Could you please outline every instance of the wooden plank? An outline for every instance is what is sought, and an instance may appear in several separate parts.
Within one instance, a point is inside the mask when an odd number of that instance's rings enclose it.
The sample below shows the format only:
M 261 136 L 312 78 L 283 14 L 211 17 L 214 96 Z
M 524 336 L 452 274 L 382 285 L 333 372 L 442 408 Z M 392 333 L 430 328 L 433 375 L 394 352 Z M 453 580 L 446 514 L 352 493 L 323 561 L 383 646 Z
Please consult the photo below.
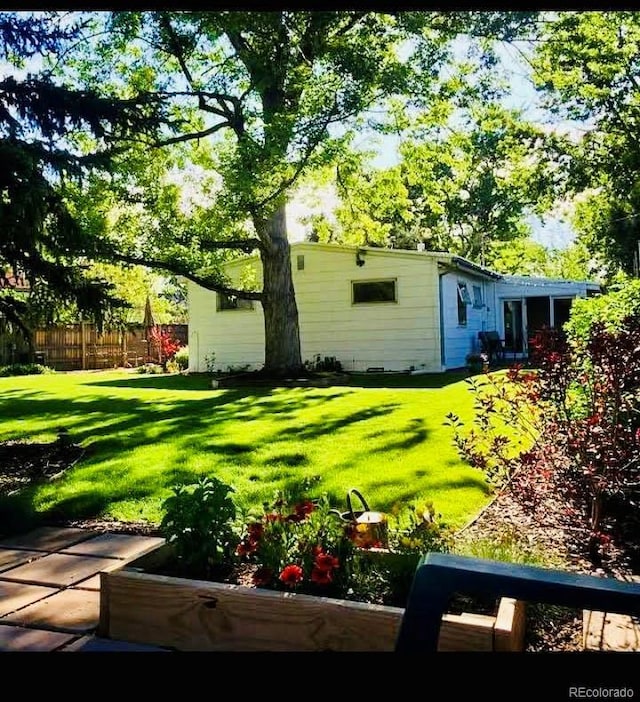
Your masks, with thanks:
M 494 632 L 494 651 L 522 652 L 524 649 L 524 639 L 526 623 L 526 602 L 510 598 L 501 598 L 495 621 Z
M 458 615 L 444 614 L 438 646 L 438 652 L 453 652 L 492 651 L 493 649 L 495 617 L 486 615 L 463 613 Z
M 141 573 L 127 569 L 101 574 L 101 603 L 99 635 L 117 639 L 190 651 L 393 651 L 404 611 L 400 608 L 250 588 L 240 586 Z M 454 615 L 446 614 L 443 618 L 439 651 L 493 651 L 495 617 L 468 614 Z
M 240 586 L 159 576 L 125 571 L 115 573 L 108 586 L 108 631 L 111 638 L 170 647 L 187 651 L 392 651 L 404 610 L 389 607 L 248 588 Z
M 626 615 L 585 610 L 583 614 L 583 645 L 585 650 L 606 651 L 640 651 L 640 621 L 636 618 Z

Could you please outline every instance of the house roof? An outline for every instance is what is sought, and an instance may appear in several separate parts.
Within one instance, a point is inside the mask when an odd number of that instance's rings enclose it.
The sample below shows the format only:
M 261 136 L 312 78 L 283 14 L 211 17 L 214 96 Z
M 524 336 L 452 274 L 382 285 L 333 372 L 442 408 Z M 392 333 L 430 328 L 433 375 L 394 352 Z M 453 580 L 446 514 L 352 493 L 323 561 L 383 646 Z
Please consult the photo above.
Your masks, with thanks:
M 449 252 L 425 251 L 415 249 L 392 249 L 379 247 L 347 245 L 304 241 L 290 242 L 290 250 L 311 249 L 321 249 L 331 251 L 353 252 L 354 256 L 358 252 L 375 255 L 406 257 L 419 257 L 435 259 L 442 269 L 459 270 L 468 274 L 497 281 L 515 284 L 546 285 L 559 283 L 572 284 L 584 284 L 590 289 L 599 290 L 600 286 L 593 282 L 539 277 L 504 275 L 462 257 Z M 258 258 L 258 254 L 254 254 L 233 260 L 228 265 L 243 263 L 251 259 Z

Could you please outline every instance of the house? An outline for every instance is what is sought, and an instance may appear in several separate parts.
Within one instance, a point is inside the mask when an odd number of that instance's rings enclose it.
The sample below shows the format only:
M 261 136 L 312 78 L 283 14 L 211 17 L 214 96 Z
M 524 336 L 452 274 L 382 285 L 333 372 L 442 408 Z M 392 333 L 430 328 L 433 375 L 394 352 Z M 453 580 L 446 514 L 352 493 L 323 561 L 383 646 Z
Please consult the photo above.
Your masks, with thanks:
M 291 243 L 292 272 L 298 307 L 302 358 L 311 362 L 317 355 L 337 358 L 345 370 L 363 371 L 374 368 L 389 371 L 414 371 L 437 372 L 466 365 L 466 355 L 479 351 L 478 331 L 497 330 L 514 357 L 526 354 L 529 335 L 542 326 L 559 326 L 567 320 L 572 299 L 597 293 L 599 288 L 595 283 L 499 274 L 450 253 L 332 245 L 308 242 Z M 215 353 L 215 367 L 222 370 L 243 366 L 259 369 L 264 363 L 264 327 L 260 302 L 234 299 L 188 283 L 190 371 L 207 371 L 207 361 Z M 259 257 L 254 255 L 228 263 L 227 274 L 236 285 L 251 276 L 261 286 L 261 266 Z

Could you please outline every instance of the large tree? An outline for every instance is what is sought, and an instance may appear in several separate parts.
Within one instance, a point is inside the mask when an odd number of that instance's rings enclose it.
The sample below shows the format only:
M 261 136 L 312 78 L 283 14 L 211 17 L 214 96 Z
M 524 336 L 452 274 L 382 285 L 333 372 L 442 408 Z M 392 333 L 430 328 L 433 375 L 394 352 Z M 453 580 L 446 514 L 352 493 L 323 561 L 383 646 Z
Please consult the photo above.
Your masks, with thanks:
M 14 274 L 26 277 L 30 287 L 29 297 L 20 289 L 5 285 L 0 291 L 0 316 L 3 322 L 19 329 L 29 336 L 28 311 L 38 310 L 39 316 L 60 304 L 72 303 L 82 312 L 100 321 L 106 308 L 122 304 L 111 293 L 111 286 L 107 281 L 89 277 L 77 254 L 85 249 L 86 235 L 67 207 L 61 192 L 63 181 L 70 179 L 79 180 L 92 169 L 108 167 L 115 143 L 135 134 L 153 133 L 158 124 L 155 106 L 146 97 L 132 96 L 126 100 L 84 89 L 73 89 L 53 79 L 44 64 L 60 55 L 79 35 L 81 28 L 55 13 L 20 14 L 0 13 L 0 60 L 5 62 L 0 84 L 0 195 L 0 265 Z M 77 149 L 76 136 L 84 138 L 92 136 L 94 149 Z
M 438 110 L 446 119 L 419 119 L 417 128 L 411 130 L 399 147 L 400 163 L 385 169 L 364 168 L 357 161 L 340 164 L 337 169 L 337 181 L 342 203 L 336 213 L 342 232 L 333 234 L 333 240 L 411 249 L 422 242 L 428 250 L 451 251 L 484 265 L 492 265 L 497 250 L 494 245 L 526 237 L 532 230 L 525 220 L 529 214 L 549 208 L 552 198 L 552 175 L 547 165 L 557 147 L 555 138 L 521 119 L 516 112 L 477 98 L 472 106 L 463 113 L 452 102 L 447 109 Z
M 156 191 L 162 206 L 154 224 L 138 237 L 119 237 L 117 249 L 104 247 L 103 256 L 161 268 L 186 277 L 209 289 L 262 302 L 265 322 L 265 368 L 274 374 L 295 371 L 302 367 L 296 300 L 292 280 L 285 208 L 289 193 L 303 173 L 335 160 L 341 152 L 349 124 L 392 95 L 411 95 L 417 104 L 429 100 L 429 86 L 436 78 L 450 38 L 470 29 L 489 35 L 509 35 L 530 21 L 529 14 L 423 13 L 380 13 L 363 11 L 162 12 L 117 13 L 107 19 L 108 39 L 91 43 L 91 59 L 67 64 L 67 75 L 95 86 L 112 83 L 124 92 L 141 88 L 164 100 L 184 122 L 184 129 L 152 144 L 170 149 L 209 139 L 215 146 L 202 157 L 218 176 L 209 207 L 198 205 L 189 218 L 160 194 L 161 187 L 148 179 L 148 167 L 143 165 L 147 187 L 141 197 L 152 207 L 150 192 Z M 260 291 L 232 287 L 220 268 L 230 251 L 245 252 L 258 250 L 264 274 Z
M 604 255 L 612 274 L 617 268 L 632 273 L 640 239 L 640 12 L 615 11 L 611 12 L 563 12 L 545 26 L 532 61 L 536 83 L 544 93 L 549 107 L 565 119 L 575 120 L 578 139 L 569 168 L 571 193 L 582 193 L 577 202 L 574 225 L 592 253 Z

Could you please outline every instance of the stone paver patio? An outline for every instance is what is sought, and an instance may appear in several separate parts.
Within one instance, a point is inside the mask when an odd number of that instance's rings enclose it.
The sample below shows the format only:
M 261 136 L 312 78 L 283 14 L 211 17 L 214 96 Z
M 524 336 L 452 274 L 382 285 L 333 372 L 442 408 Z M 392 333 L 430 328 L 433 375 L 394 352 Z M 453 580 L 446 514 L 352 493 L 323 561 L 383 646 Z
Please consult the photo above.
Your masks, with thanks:
M 101 639 L 93 635 L 98 625 L 100 573 L 117 568 L 145 554 L 164 541 L 160 538 L 95 532 L 90 530 L 71 528 L 43 527 L 16 537 L 0 538 L 0 651 L 145 651 L 160 650 L 152 647 Z

